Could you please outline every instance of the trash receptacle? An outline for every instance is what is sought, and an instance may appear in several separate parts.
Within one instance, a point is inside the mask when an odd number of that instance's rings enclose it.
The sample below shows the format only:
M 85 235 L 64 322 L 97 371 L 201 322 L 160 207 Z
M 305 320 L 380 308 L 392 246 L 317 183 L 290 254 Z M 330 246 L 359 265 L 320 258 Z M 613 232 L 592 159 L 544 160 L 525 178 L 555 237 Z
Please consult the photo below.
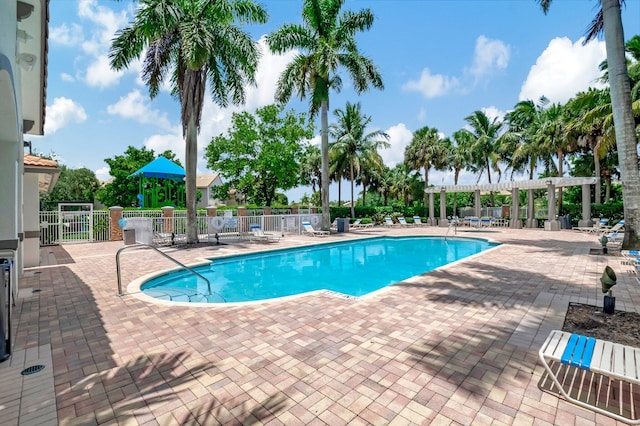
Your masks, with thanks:
M 350 224 L 349 218 L 337 218 L 337 232 L 341 233 L 342 232 L 349 232 L 349 222 Z
M 130 228 L 132 229 L 125 229 L 123 230 L 123 234 L 124 244 L 127 245 L 136 244 L 136 237 L 135 228 Z

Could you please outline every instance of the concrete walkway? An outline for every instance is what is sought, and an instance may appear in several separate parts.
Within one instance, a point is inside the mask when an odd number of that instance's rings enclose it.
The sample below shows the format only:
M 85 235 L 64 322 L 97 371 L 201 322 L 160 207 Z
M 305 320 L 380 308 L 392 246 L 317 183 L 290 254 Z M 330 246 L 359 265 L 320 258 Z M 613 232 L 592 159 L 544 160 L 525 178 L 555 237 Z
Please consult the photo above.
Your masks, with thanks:
M 26 270 L 13 316 L 14 356 L 0 366 L 0 421 L 3 425 L 92 424 L 155 425 L 196 424 L 312 424 L 351 425 L 366 424 L 559 425 L 616 424 L 612 419 L 572 405 L 538 387 L 544 371 L 537 361 L 537 351 L 551 329 L 561 328 L 569 301 L 603 305 L 598 279 L 606 263 L 618 272 L 617 309 L 636 312 L 640 303 L 640 287 L 620 257 L 588 254 L 598 244 L 594 236 L 570 231 L 496 229 L 458 232 L 458 236 L 489 238 L 504 243 L 491 251 L 389 287 L 371 297 L 348 299 L 325 293 L 243 306 L 168 306 L 145 301 L 133 294 L 117 297 L 115 254 L 123 242 L 68 245 L 42 248 L 43 261 L 52 265 Z M 447 229 L 426 227 L 340 234 L 323 239 L 293 235 L 273 244 L 251 243 L 165 251 L 182 262 L 194 262 L 199 258 L 371 236 L 411 234 L 442 235 Z M 154 252 L 133 250 L 122 258 L 123 282 L 173 266 Z M 42 372 L 21 377 L 19 371 L 36 363 L 46 366 Z

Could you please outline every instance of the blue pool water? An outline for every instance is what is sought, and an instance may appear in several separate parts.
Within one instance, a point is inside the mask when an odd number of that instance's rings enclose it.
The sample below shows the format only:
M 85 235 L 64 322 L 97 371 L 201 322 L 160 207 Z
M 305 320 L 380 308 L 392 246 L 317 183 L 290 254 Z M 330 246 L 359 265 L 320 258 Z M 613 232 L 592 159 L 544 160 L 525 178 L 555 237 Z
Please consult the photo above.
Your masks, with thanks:
M 212 303 L 253 301 L 288 296 L 323 289 L 354 296 L 361 296 L 410 277 L 424 273 L 444 265 L 486 250 L 495 245 L 484 240 L 431 237 L 382 237 L 371 239 L 319 245 L 211 260 L 212 264 L 194 269 L 210 281 L 210 291 L 205 281 L 185 271 L 172 272 L 147 281 L 141 288 L 146 295 L 162 299 L 187 302 L 208 302 Z

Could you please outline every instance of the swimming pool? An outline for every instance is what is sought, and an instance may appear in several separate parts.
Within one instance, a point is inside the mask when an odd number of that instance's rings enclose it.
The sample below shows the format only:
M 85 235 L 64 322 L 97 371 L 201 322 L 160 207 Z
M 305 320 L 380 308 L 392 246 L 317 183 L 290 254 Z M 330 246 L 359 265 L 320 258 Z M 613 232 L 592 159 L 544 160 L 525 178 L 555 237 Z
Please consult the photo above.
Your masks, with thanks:
M 255 301 L 283 297 L 318 290 L 328 290 L 356 297 L 364 295 L 392 284 L 486 250 L 496 245 L 485 240 L 475 239 L 428 237 L 381 237 L 370 239 L 308 246 L 211 260 L 211 264 L 194 269 L 210 281 L 210 286 L 203 280 L 183 270 L 169 273 L 153 278 L 142 285 L 141 289 L 146 295 L 165 300 L 210 303 Z

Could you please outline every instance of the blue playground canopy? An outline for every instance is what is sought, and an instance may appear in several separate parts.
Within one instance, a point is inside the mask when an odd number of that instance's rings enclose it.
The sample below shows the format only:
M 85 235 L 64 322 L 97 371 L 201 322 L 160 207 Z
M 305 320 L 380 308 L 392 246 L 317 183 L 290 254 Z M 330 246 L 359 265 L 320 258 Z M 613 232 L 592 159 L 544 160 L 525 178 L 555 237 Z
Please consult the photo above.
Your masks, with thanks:
M 141 176 L 147 178 L 154 178 L 178 180 L 182 180 L 186 174 L 184 169 L 165 157 L 160 156 L 154 160 L 130 175 L 131 176 Z

